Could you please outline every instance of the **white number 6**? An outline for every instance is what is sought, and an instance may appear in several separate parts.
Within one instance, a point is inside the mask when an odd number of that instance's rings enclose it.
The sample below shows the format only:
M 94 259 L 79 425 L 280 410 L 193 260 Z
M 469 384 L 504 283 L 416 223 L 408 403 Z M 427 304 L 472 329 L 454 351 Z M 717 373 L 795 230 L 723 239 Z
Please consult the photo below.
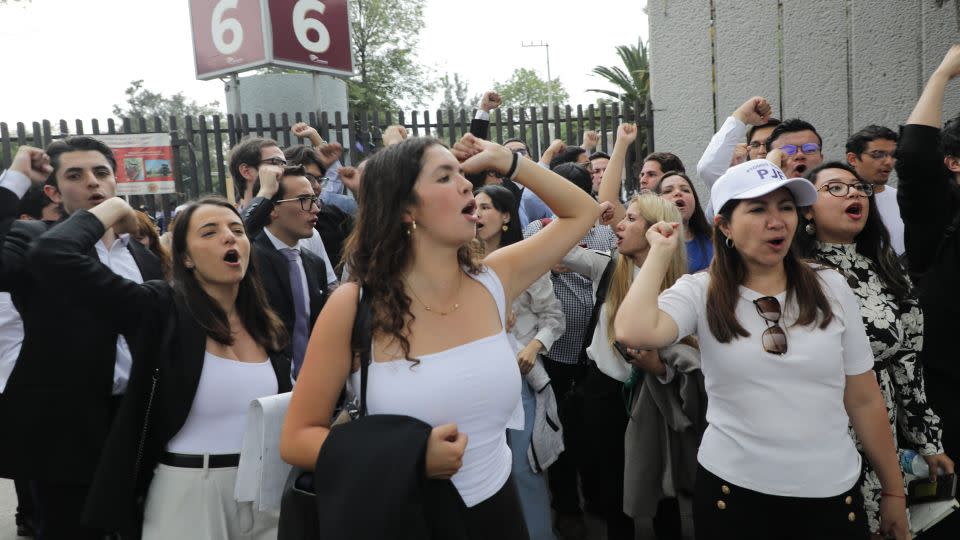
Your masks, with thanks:
M 298 0 L 293 9 L 293 26 L 295 35 L 300 44 L 306 49 L 314 53 L 324 53 L 330 48 L 330 35 L 327 29 L 320 20 L 306 16 L 311 11 L 315 11 L 322 15 L 325 11 L 325 6 L 320 0 Z M 318 37 L 315 41 L 309 39 L 308 32 L 311 28 L 318 33 Z
M 215 47 L 222 54 L 227 55 L 232 54 L 239 50 L 242 44 L 243 38 L 243 30 L 241 25 L 237 19 L 233 18 L 223 18 L 225 11 L 237 8 L 238 0 L 220 0 L 214 8 L 212 16 L 211 29 L 211 33 Z M 225 41 L 224 37 L 229 30 L 232 33 L 230 42 Z

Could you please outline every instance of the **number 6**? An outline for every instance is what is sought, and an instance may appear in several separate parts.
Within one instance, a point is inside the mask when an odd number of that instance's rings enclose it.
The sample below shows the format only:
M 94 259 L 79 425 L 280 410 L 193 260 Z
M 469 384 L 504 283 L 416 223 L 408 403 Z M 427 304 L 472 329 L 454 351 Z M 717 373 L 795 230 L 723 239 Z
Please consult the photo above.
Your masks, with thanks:
M 234 18 L 223 19 L 224 12 L 228 10 L 237 8 L 238 0 L 220 0 L 214 8 L 212 16 L 211 29 L 211 33 L 214 44 L 217 50 L 222 54 L 227 55 L 232 54 L 239 50 L 242 44 L 243 38 L 243 30 L 238 20 Z M 227 30 L 232 33 L 232 38 L 229 43 L 224 40 Z
M 311 11 L 317 11 L 322 15 L 325 11 L 325 6 L 320 0 L 298 0 L 293 9 L 293 26 L 295 35 L 300 44 L 306 49 L 314 53 L 324 53 L 330 48 L 330 35 L 327 29 L 320 20 L 308 17 L 307 14 Z M 318 38 L 314 41 L 309 39 L 307 31 L 311 29 L 315 30 L 318 34 Z

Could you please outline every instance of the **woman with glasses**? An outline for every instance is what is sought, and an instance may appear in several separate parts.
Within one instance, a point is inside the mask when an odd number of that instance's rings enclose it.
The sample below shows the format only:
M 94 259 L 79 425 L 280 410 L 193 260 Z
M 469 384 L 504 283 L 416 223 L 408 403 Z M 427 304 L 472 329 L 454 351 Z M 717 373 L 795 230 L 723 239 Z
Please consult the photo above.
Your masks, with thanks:
M 845 277 L 855 294 L 875 359 L 873 367 L 878 379 L 895 440 L 909 442 L 908 447 L 923 456 L 933 476 L 940 467 L 947 473 L 953 473 L 955 464 L 944 454 L 939 416 L 927 405 L 923 370 L 918 358 L 923 339 L 923 317 L 910 281 L 893 252 L 889 235 L 876 208 L 873 186 L 863 181 L 852 167 L 838 162 L 829 162 L 814 169 L 805 176 L 816 188 L 818 195 L 815 204 L 803 210 L 795 239 L 802 254 L 836 269 Z M 861 485 L 871 532 L 879 531 L 879 512 L 883 491 L 876 471 L 867 463 Z M 862 444 L 857 441 L 862 453 Z
M 816 189 L 804 179 L 787 179 L 780 169 L 766 160 L 754 160 L 729 169 L 712 188 L 712 204 L 718 211 L 714 241 L 715 259 L 708 272 L 684 276 L 670 290 L 658 292 L 673 252 L 680 247 L 679 224 L 660 222 L 646 232 L 652 248 L 615 317 L 615 337 L 626 346 L 641 349 L 661 348 L 692 334 L 698 338 L 708 400 L 707 427 L 698 454 L 699 465 L 694 496 L 694 519 L 697 538 L 864 539 L 870 537 L 858 484 L 862 460 L 847 430 L 851 423 L 882 483 L 881 530 L 902 540 L 908 538 L 903 482 L 884 405 L 872 368 L 874 362 L 854 294 L 841 276 L 833 270 L 807 265 L 790 250 L 798 220 L 797 207 L 816 203 Z

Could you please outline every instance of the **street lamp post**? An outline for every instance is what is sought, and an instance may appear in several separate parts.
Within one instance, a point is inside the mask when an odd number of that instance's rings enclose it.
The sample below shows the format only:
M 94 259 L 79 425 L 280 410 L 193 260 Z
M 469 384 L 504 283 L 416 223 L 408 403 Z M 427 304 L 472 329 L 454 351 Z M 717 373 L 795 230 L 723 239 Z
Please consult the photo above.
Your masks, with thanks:
M 552 136 L 552 131 L 550 128 L 549 119 L 553 109 L 553 105 L 554 101 L 552 81 L 550 66 L 549 43 L 544 41 L 534 42 L 532 41 L 528 43 L 522 41 L 521 46 L 525 48 L 534 47 L 544 47 L 546 51 L 547 82 L 548 98 L 548 109 L 547 118 L 544 119 Z

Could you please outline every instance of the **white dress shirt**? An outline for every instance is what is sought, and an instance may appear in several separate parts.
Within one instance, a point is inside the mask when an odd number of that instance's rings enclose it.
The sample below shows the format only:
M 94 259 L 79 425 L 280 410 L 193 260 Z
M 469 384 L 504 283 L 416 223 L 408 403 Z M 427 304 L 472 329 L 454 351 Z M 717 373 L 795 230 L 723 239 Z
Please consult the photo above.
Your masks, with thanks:
M 711 139 L 697 165 L 698 176 L 708 189 L 712 189 L 712 185 L 724 174 L 729 167 L 737 144 L 745 141 L 748 125 L 742 122 L 733 116 L 729 116 L 724 122 L 718 131 Z M 706 206 L 704 210 L 708 221 L 712 222 L 715 211 L 708 197 Z
M 323 259 L 326 269 L 328 287 L 336 285 L 337 279 L 333 268 L 322 240 L 318 231 L 315 228 L 311 237 L 307 239 L 301 239 L 298 243 L 299 248 L 308 250 Z M 271 235 L 271 240 L 276 239 Z
M 298 257 L 296 263 L 299 269 L 302 287 L 304 301 L 308 314 L 311 313 L 309 291 L 305 269 L 303 265 L 302 258 Z M 303 248 L 302 244 L 303 240 L 296 246 L 289 246 L 272 234 L 268 228 L 264 228 L 263 231 L 276 249 L 281 252 L 287 249 L 294 249 L 298 251 Z
M 13 304 L 12 299 L 9 293 L 0 293 L 0 393 L 3 392 L 15 365 L 20 352 L 23 339 L 23 323 L 19 313 Z
M 99 260 L 113 272 L 122 277 L 138 283 L 143 283 L 143 278 L 139 268 L 128 247 L 130 239 L 128 233 L 119 236 L 108 249 L 102 240 L 96 243 L 96 250 Z M 129 379 L 132 362 L 132 356 L 127 342 L 122 335 L 117 337 L 117 348 L 114 374 L 113 395 L 122 395 L 125 391 Z
M 887 185 L 882 192 L 875 192 L 876 209 L 880 216 L 883 223 L 889 232 L 891 240 L 891 245 L 898 256 L 902 255 L 905 251 L 904 234 L 904 224 L 900 214 L 900 209 L 897 200 L 897 189 L 891 186 Z

